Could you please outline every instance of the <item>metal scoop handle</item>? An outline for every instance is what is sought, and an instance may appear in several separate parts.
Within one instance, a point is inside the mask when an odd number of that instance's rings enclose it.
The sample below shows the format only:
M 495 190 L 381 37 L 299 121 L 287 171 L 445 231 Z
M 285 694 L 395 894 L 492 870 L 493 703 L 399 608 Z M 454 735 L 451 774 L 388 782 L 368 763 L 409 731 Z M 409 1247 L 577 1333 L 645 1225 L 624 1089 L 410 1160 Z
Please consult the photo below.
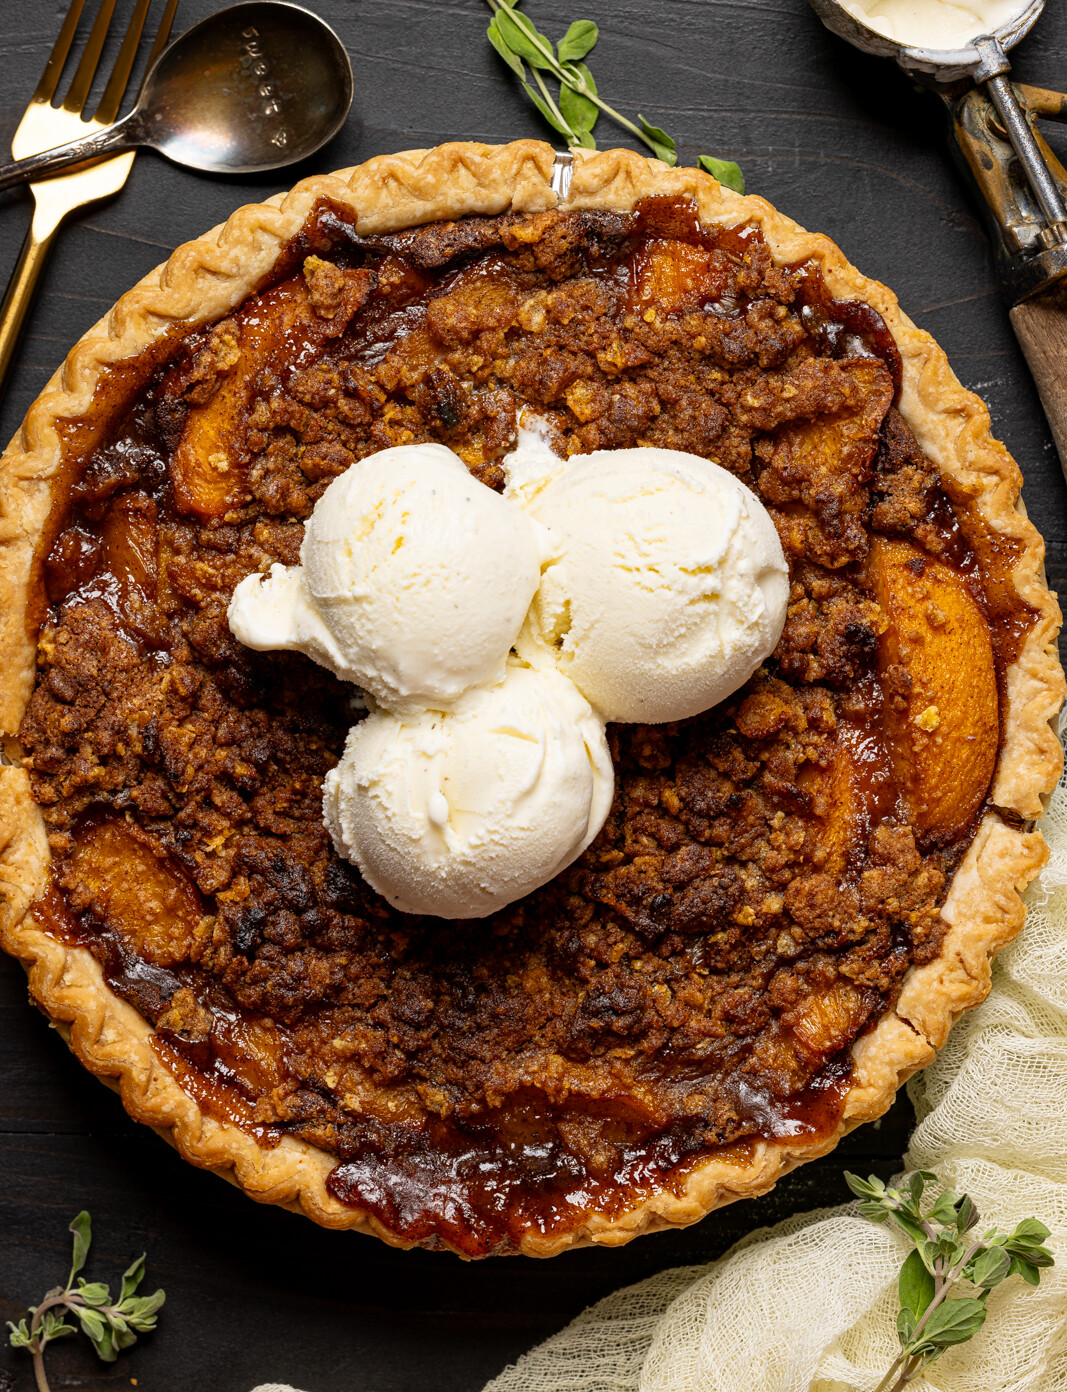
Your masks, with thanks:
M 974 73 L 975 82 L 984 84 L 1010 142 L 1025 172 L 1029 184 L 1044 214 L 1046 225 L 1041 237 L 1047 247 L 1067 241 L 1067 207 L 1026 117 L 1006 76 L 1011 66 L 1001 45 L 994 37 L 983 37 L 974 45 L 980 56 L 980 62 Z
M 942 95 L 952 117 L 952 145 L 986 209 L 1004 287 L 1009 297 L 1011 323 L 1032 372 L 1064 469 L 1067 474 L 1067 224 L 1064 219 L 1067 172 L 1034 126 L 1035 116 L 1067 123 L 1067 95 L 1008 81 L 1006 74 L 993 72 L 980 86 Z

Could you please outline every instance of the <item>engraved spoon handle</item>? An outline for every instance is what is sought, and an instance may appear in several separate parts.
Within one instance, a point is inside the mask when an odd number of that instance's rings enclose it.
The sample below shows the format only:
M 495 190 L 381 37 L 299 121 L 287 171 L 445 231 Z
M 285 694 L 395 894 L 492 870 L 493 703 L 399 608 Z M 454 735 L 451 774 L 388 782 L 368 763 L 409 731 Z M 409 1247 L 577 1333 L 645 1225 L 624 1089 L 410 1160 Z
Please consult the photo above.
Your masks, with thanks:
M 52 148 L 0 167 L 0 190 L 49 175 L 69 166 L 103 155 L 134 148 L 144 142 L 144 132 L 139 111 L 135 110 L 121 121 L 73 141 Z

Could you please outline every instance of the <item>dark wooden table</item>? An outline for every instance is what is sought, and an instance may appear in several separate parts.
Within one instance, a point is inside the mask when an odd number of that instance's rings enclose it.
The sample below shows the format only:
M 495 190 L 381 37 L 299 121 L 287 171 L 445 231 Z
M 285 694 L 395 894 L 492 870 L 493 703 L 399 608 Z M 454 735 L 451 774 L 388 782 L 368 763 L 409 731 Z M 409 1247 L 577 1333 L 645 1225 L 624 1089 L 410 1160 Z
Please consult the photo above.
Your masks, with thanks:
M 893 1172 L 906 1143 L 911 1110 L 903 1098 L 883 1122 L 854 1134 L 832 1156 L 799 1170 L 762 1201 L 737 1204 L 687 1231 L 644 1238 L 620 1251 L 580 1251 L 544 1264 L 515 1260 L 466 1265 L 447 1255 L 395 1252 L 368 1238 L 320 1231 L 302 1218 L 254 1205 L 220 1179 L 187 1166 L 154 1134 L 128 1120 L 115 1096 L 79 1068 L 47 1023 L 28 1006 L 21 969 L 0 960 L 0 1319 L 16 1318 L 67 1270 L 69 1218 L 86 1206 L 98 1229 L 91 1271 L 112 1279 L 136 1252 L 147 1251 L 150 1281 L 168 1290 L 160 1329 L 111 1367 L 99 1364 L 82 1340 L 52 1347 L 53 1388 L 132 1385 L 155 1392 L 240 1392 L 274 1378 L 317 1392 L 469 1392 L 604 1293 L 671 1265 L 708 1261 L 753 1227 L 846 1197 L 843 1167 Z M 625 112 L 641 111 L 677 136 L 683 163 L 708 150 L 741 160 L 751 188 L 807 225 L 830 234 L 861 269 L 895 287 L 908 313 L 941 341 L 963 381 L 988 401 L 995 427 L 1024 468 L 1028 511 L 1046 536 L 1053 585 L 1067 572 L 1067 500 L 1057 457 L 999 296 L 987 240 L 943 145 L 941 107 L 888 65 L 863 57 L 827 35 L 803 0 L 588 0 L 573 10 L 559 0 L 527 0 L 537 19 L 555 37 L 574 16 L 592 16 L 602 27 L 594 68 L 602 91 Z M 480 0 L 316 0 L 352 54 L 358 92 L 350 125 L 314 162 L 270 181 L 201 178 L 142 153 L 121 196 L 77 219 L 62 235 L 0 416 L 5 440 L 72 343 L 133 283 L 180 243 L 304 174 L 353 164 L 372 155 L 464 137 L 488 141 L 546 134 L 483 37 L 488 12 Z M 3 0 L 0 9 L 0 141 L 6 147 L 67 7 L 58 0 Z M 1031 83 L 1067 85 L 1067 8 L 1055 4 L 1017 54 L 1017 69 Z M 27 198 L 0 194 L 0 276 L 12 266 L 27 223 Z M 0 1355 L 0 1390 L 32 1387 L 29 1358 L 6 1348 Z M 214 0 L 182 0 L 180 22 L 190 23 L 215 8 Z M 612 128 L 602 120 L 601 145 L 613 143 Z

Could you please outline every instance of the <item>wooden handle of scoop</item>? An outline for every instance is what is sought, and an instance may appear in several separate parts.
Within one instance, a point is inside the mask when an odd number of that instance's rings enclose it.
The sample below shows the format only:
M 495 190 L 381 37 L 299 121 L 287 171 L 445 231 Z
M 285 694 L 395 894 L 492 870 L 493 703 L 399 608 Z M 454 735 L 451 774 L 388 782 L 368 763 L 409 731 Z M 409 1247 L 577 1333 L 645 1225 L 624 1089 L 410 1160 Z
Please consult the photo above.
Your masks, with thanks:
M 1059 454 L 1062 467 L 1067 476 L 1067 286 L 1061 284 L 1015 306 L 1010 313 L 1012 324 L 1036 383 Z

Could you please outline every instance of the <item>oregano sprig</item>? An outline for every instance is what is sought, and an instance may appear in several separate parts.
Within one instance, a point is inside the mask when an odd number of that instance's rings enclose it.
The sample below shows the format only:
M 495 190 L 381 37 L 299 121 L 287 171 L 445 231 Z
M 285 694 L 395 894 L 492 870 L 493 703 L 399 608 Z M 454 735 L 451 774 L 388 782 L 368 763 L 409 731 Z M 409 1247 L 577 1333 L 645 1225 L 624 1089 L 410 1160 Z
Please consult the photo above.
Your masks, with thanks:
M 564 137 L 568 145 L 596 149 L 594 130 L 601 111 L 614 120 L 672 168 L 677 162 L 677 148 L 673 138 L 638 112 L 637 125 L 604 101 L 585 59 L 599 40 L 598 26 L 591 20 L 575 20 L 556 45 L 539 31 L 531 19 L 518 8 L 520 0 L 486 0 L 493 13 L 487 32 L 491 45 L 518 78 L 525 93 L 551 127 Z M 737 163 L 702 154 L 697 164 L 727 186 L 742 194 L 745 188 L 743 175 Z M 558 93 L 554 98 L 545 75 L 558 83 Z
M 943 1188 L 933 1203 L 924 1209 L 924 1195 L 929 1185 L 941 1183 L 936 1174 L 924 1170 L 912 1173 L 906 1191 L 890 1188 L 874 1174 L 867 1181 L 846 1171 L 845 1180 L 859 1200 L 860 1213 L 874 1222 L 895 1224 L 915 1245 L 902 1265 L 897 1284 L 901 1307 L 896 1324 L 902 1350 L 874 1392 L 898 1392 L 948 1348 L 971 1339 L 986 1321 L 988 1292 L 1010 1277 L 1017 1274 L 1030 1286 L 1038 1286 L 1042 1269 L 1053 1266 L 1055 1257 L 1043 1244 L 1050 1230 L 1034 1217 L 1022 1220 L 1011 1233 L 1000 1232 L 994 1227 L 977 1234 L 980 1216 L 970 1197 Z
M 77 1333 L 79 1328 L 90 1340 L 99 1357 L 106 1362 L 114 1361 L 120 1351 L 132 1345 L 140 1334 L 154 1329 L 158 1312 L 166 1297 L 162 1289 L 149 1296 L 138 1296 L 136 1292 L 144 1276 L 144 1254 L 137 1258 L 123 1274 L 118 1298 L 113 1302 L 109 1287 L 101 1282 L 89 1282 L 79 1275 L 86 1263 L 91 1243 L 91 1222 L 89 1213 L 83 1210 L 71 1222 L 69 1229 L 73 1235 L 72 1265 L 65 1287 L 56 1287 L 49 1291 L 38 1306 L 30 1307 L 30 1319 L 8 1324 L 10 1345 L 27 1349 L 32 1355 L 38 1392 L 50 1392 L 44 1365 L 44 1349 L 53 1340 Z

